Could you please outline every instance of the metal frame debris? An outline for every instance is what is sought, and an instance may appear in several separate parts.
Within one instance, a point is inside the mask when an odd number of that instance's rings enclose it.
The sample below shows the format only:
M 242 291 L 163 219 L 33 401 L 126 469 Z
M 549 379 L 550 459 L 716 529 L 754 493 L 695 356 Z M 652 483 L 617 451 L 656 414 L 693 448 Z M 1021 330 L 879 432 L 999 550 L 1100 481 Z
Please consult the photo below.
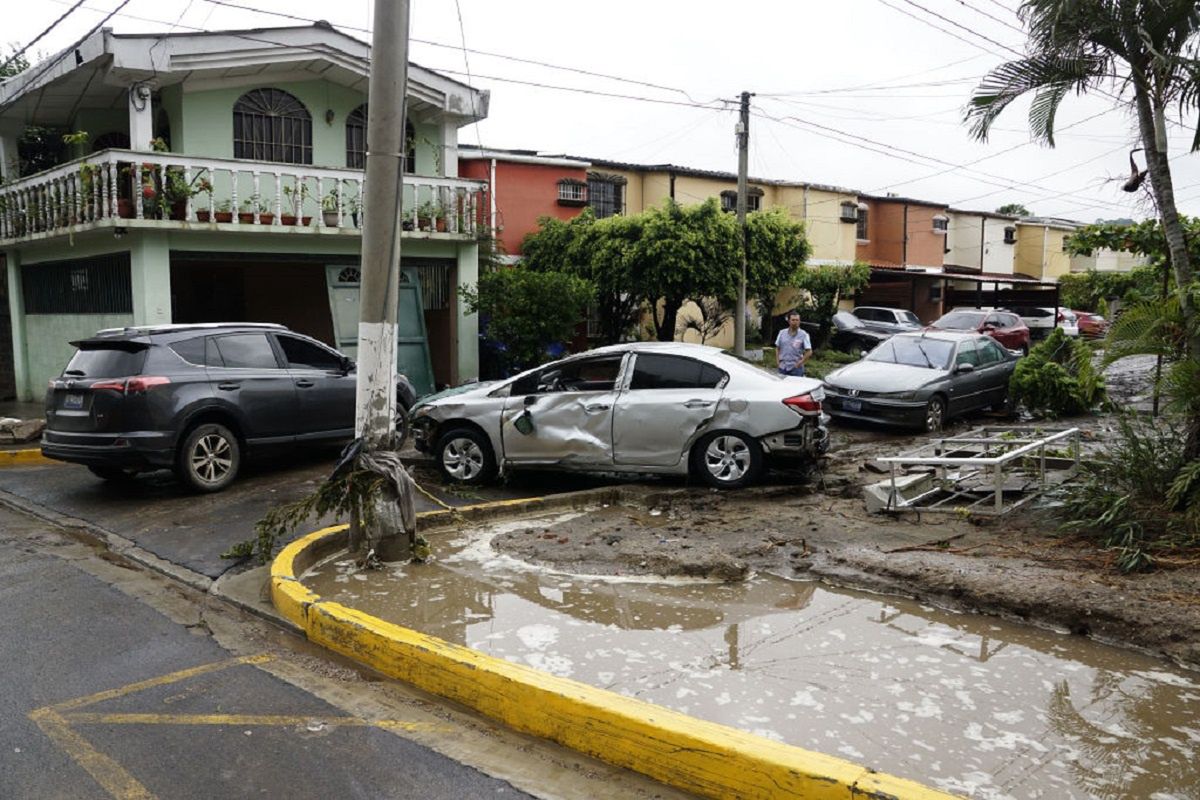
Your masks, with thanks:
M 886 491 L 880 510 L 965 513 L 999 516 L 1027 503 L 1046 489 L 1049 482 L 1058 484 L 1076 472 L 1080 463 L 1081 441 L 1079 428 L 1051 429 L 1030 426 L 998 427 L 989 426 L 972 430 L 958 436 L 940 438 L 906 453 L 876 459 L 891 467 L 890 479 L 866 488 Z M 1058 442 L 1069 443 L 1069 456 L 1063 456 L 1053 445 Z

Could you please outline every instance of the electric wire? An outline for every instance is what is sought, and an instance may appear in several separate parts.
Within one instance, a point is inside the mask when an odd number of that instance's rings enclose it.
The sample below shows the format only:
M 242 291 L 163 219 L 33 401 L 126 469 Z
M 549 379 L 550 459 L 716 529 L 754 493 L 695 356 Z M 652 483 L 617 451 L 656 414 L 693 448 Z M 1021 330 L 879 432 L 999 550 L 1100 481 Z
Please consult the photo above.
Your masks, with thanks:
M 0 66 L 0 73 L 3 73 L 12 63 L 16 61 L 34 45 L 50 33 L 71 14 L 81 6 L 83 5 L 84 0 L 77 0 L 77 2 L 56 19 L 46 28 L 25 45 L 11 54 Z

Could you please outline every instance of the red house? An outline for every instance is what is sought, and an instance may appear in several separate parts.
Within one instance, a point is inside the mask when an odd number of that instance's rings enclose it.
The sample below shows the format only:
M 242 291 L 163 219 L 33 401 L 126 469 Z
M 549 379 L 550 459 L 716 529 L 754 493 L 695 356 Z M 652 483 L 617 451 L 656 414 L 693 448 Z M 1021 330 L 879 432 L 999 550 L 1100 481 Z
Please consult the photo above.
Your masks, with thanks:
M 459 147 L 459 176 L 488 182 L 490 189 L 484 216 L 504 254 L 510 257 L 520 256 L 523 238 L 538 229 L 538 219 L 546 216 L 566 220 L 576 216 L 588 205 L 587 182 L 588 162 L 565 158 L 540 156 L 534 151 Z

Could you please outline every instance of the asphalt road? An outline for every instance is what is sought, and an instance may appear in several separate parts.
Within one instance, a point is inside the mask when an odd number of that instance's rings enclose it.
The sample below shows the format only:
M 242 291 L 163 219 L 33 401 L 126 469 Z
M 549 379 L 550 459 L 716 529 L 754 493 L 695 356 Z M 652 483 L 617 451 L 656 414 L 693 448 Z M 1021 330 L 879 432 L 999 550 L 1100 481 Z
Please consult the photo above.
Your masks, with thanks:
M 254 523 L 271 507 L 298 499 L 314 489 L 334 466 L 333 453 L 295 454 L 287 459 L 250 463 L 236 482 L 223 492 L 212 494 L 191 494 L 168 472 L 146 473 L 127 483 L 104 482 L 83 467 L 61 464 L 0 468 L 0 491 L 53 512 L 82 520 L 103 531 L 119 534 L 161 558 L 215 580 L 239 563 L 220 557 L 229 547 L 252 536 Z M 532 472 L 520 474 L 502 485 L 467 491 L 443 485 L 433 468 L 422 467 L 414 470 L 414 477 L 438 502 L 418 494 L 417 511 L 437 509 L 441 503 L 455 507 L 492 500 L 535 496 L 592 487 L 603 482 L 598 479 Z M 317 521 L 296 532 L 298 536 L 337 520 Z
M 525 793 L 386 729 L 386 722 L 359 720 L 261 668 L 270 655 L 236 657 L 217 643 L 201 625 L 185 626 L 75 565 L 80 561 L 56 557 L 54 548 L 80 547 L 46 531 L 42 524 L 0 508 L 0 676 L 0 798 L 234 798 L 238 797 L 341 798 L 434 798 L 529 797 Z

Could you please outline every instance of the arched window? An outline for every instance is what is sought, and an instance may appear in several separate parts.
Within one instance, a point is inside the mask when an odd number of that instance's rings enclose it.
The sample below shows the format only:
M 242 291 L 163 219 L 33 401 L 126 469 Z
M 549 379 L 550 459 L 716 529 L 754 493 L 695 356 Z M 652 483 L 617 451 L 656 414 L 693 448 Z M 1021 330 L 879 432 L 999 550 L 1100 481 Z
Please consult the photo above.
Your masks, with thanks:
M 364 169 L 367 149 L 366 142 L 366 135 L 368 112 L 368 104 L 362 104 L 349 113 L 346 123 L 346 167 L 354 169 Z M 411 120 L 406 120 L 405 155 L 404 172 L 415 173 L 415 130 Z
M 299 164 L 312 164 L 312 122 L 310 113 L 300 101 L 289 93 L 273 88 L 253 89 L 238 99 L 233 108 L 234 158 Z

